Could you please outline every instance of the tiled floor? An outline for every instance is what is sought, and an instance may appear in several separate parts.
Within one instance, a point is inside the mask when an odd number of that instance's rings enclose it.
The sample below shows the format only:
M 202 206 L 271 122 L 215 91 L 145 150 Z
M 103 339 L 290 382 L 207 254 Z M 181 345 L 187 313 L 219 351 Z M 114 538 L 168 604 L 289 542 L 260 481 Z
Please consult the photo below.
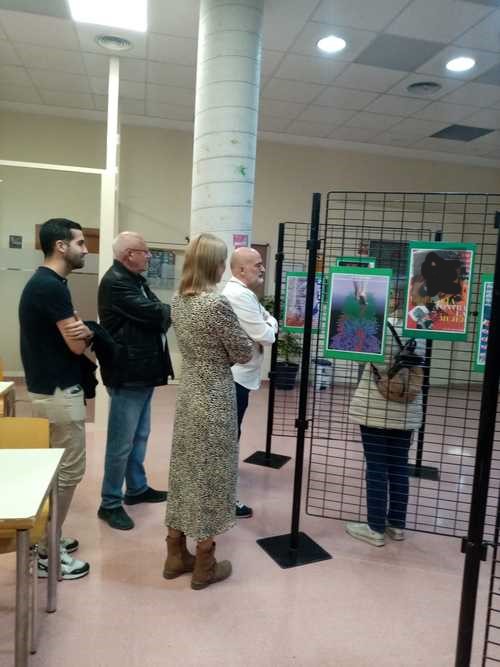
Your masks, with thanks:
M 164 553 L 163 505 L 130 507 L 137 528 L 128 532 L 114 531 L 97 519 L 105 436 L 88 424 L 88 471 L 76 495 L 65 533 L 81 540 L 80 556 L 91 562 L 91 576 L 81 580 L 60 583 L 58 613 L 42 616 L 39 652 L 31 658 L 31 667 L 170 667 L 289 667 L 453 667 L 463 564 L 457 539 L 412 533 L 404 543 L 390 542 L 380 550 L 349 538 L 342 522 L 303 516 L 300 528 L 332 554 L 333 560 L 283 571 L 256 545 L 257 538 L 289 532 L 294 461 L 277 471 L 241 464 L 241 499 L 254 507 L 254 519 L 240 521 L 237 527 L 217 540 L 218 555 L 232 560 L 235 574 L 227 581 L 202 591 L 191 591 L 187 576 L 168 582 L 161 577 Z M 164 489 L 167 481 L 175 386 L 155 393 L 153 417 L 154 426 L 147 460 L 151 486 Z M 2 556 L 0 574 L 0 666 L 13 665 L 14 557 Z M 242 438 L 242 458 L 264 445 L 266 390 L 253 394 Z M 489 566 L 483 566 L 473 666 L 480 666 Z M 293 455 L 295 442 L 291 439 L 276 438 L 275 451 Z M 18 414 L 26 413 L 22 403 Z

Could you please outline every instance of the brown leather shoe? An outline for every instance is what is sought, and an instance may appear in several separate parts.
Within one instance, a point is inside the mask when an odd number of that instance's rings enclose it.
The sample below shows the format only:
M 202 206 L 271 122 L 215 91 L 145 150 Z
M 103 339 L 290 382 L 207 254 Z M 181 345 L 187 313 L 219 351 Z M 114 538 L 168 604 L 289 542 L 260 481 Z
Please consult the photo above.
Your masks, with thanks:
M 167 544 L 167 558 L 164 565 L 163 576 L 167 579 L 173 579 L 185 573 L 192 572 L 195 566 L 195 557 L 187 550 L 186 543 L 186 536 L 182 534 L 178 537 L 173 537 L 167 536 L 166 540 Z
M 215 541 L 212 545 L 204 548 L 198 545 L 196 551 L 196 557 L 194 569 L 191 581 L 191 588 L 195 590 L 200 590 L 205 588 L 212 584 L 223 580 L 229 577 L 232 571 L 232 566 L 230 562 L 226 560 L 218 563 L 215 558 Z

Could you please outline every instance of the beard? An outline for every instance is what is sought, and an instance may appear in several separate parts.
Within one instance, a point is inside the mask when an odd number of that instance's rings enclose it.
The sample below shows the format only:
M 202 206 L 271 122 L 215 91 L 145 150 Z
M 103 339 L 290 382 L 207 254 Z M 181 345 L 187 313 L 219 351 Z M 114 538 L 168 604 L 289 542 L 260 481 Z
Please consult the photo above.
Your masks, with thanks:
M 71 257 L 67 257 L 67 262 L 71 269 L 72 270 L 80 269 L 84 267 L 85 263 L 85 256 L 73 256 Z

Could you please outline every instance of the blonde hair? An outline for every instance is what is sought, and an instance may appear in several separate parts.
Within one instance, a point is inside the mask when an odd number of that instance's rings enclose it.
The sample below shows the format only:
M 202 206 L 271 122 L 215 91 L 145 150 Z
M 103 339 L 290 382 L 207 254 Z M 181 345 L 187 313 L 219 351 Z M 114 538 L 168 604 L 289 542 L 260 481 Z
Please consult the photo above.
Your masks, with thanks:
M 179 289 L 180 296 L 192 296 L 213 288 L 217 282 L 217 272 L 219 265 L 227 260 L 227 248 L 224 242 L 219 238 L 209 233 L 203 233 L 191 240 L 187 248 Z

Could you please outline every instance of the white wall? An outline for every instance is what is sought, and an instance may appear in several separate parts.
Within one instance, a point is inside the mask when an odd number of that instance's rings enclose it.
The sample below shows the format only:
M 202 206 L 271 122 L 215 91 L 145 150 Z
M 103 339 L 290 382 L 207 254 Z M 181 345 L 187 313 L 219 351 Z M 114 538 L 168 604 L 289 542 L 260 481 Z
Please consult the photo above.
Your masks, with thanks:
M 268 256 L 272 267 L 278 222 L 289 220 L 309 220 L 312 191 L 326 192 L 333 189 L 373 190 L 494 192 L 500 189 L 500 170 L 447 163 L 416 160 L 259 141 L 257 152 L 255 203 L 253 241 L 272 245 Z M 181 243 L 189 232 L 191 180 L 192 134 L 158 128 L 122 126 L 119 221 L 120 228 L 140 231 L 149 242 Z M 33 249 L 34 225 L 54 216 L 72 217 L 85 226 L 98 227 L 99 197 L 99 177 L 65 173 L 0 167 L 0 204 L 0 269 L 19 261 L 22 251 L 10 250 L 6 260 L 5 250 L 9 234 L 23 234 L 26 248 Z M 89 121 L 0 112 L 0 159 L 33 161 L 103 167 L 105 162 L 105 128 L 103 124 Z M 21 370 L 17 346 L 17 305 L 24 278 L 0 271 L 0 296 L 3 314 L 0 332 L 0 351 L 6 370 Z M 267 293 L 272 292 L 272 269 L 268 275 Z M 32 261 L 32 255 L 25 255 L 24 263 Z

